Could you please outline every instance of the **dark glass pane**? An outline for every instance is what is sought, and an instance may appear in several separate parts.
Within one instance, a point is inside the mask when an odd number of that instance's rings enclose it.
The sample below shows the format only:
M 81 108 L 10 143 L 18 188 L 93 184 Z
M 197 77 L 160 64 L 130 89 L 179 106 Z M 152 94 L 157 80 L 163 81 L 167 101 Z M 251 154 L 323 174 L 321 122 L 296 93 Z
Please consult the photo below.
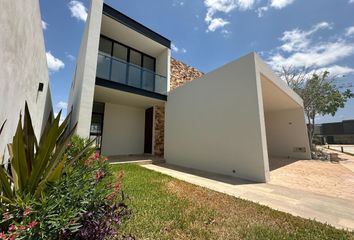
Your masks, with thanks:
M 154 63 L 154 59 L 150 57 L 146 56 L 144 56 L 143 63 L 143 67 L 149 70 L 154 71 L 155 71 L 154 66 L 155 68 Z
M 136 67 L 132 65 L 130 65 L 129 68 L 129 74 L 128 85 L 133 86 L 138 88 L 142 87 L 140 86 L 141 80 L 141 69 L 140 67 Z
M 142 55 L 140 53 L 133 50 L 130 50 L 130 58 L 129 62 L 138 66 L 141 66 L 141 61 Z
M 114 43 L 113 54 L 114 57 L 122 60 L 127 61 L 128 49 L 124 46 L 120 44 L 116 43 Z
M 102 123 L 103 119 L 102 115 L 92 114 L 91 123 L 90 131 L 90 135 L 101 135 L 102 133 Z
M 99 54 L 98 56 L 97 69 L 96 76 L 100 78 L 109 80 L 110 65 L 111 59 L 111 58 L 104 55 Z
M 112 46 L 112 42 L 106 39 L 101 37 L 100 40 L 99 47 L 99 51 L 106 54 L 111 55 Z
M 113 81 L 121 83 L 126 83 L 126 79 L 127 63 L 119 60 L 112 59 L 111 79 Z
M 154 89 L 154 78 L 155 74 L 153 72 L 147 71 L 143 71 L 143 75 L 142 88 L 149 91 L 153 91 Z
M 155 75 L 155 92 L 166 95 L 167 93 L 167 79 L 166 77 L 158 76 L 160 75 Z
M 103 103 L 98 102 L 94 102 L 93 105 L 93 112 L 95 113 L 99 113 L 104 114 L 104 110 L 105 104 Z

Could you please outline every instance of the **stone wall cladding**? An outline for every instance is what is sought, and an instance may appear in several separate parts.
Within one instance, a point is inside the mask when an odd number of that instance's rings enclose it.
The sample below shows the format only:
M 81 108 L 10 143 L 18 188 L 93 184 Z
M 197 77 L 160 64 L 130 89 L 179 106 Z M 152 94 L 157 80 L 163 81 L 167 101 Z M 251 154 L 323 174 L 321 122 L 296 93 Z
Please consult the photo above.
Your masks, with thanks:
M 175 59 L 171 58 L 171 76 L 170 85 L 171 91 L 187 83 L 204 75 L 205 74 L 201 72 L 195 68 L 189 66 Z
M 194 68 L 189 66 L 175 59 L 171 58 L 171 70 L 170 89 L 171 91 L 187 83 L 204 75 L 205 74 Z M 154 155 L 161 157 L 165 156 L 164 155 L 164 134 L 165 112 L 165 106 L 155 106 L 154 117 L 155 117 L 154 124 Z
M 164 135 L 165 107 L 163 106 L 155 106 L 154 111 L 155 119 L 154 126 L 155 124 L 154 133 L 154 155 L 158 156 L 159 157 L 163 157 L 164 155 Z

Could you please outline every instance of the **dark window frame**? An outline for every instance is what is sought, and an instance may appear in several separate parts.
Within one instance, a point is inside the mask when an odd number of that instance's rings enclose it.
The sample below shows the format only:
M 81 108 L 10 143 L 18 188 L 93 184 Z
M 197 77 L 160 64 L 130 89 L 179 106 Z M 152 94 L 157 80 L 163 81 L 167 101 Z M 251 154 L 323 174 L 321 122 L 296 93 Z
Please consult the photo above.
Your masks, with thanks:
M 103 139 L 103 134 L 104 120 L 104 116 L 106 104 L 103 102 L 98 102 L 94 101 L 92 106 L 95 104 L 95 103 L 102 104 L 103 106 L 103 113 L 98 112 L 94 111 L 93 107 L 92 107 L 91 120 L 90 127 L 90 131 L 89 135 L 92 136 L 97 136 L 95 137 L 99 136 L 101 137 L 100 142 L 100 147 L 98 148 L 99 152 L 101 152 Z M 95 134 L 94 135 L 91 131 L 92 119 L 92 115 L 100 115 L 102 117 L 101 128 L 101 135 Z
M 153 59 L 154 63 L 154 70 L 146 69 L 146 70 L 156 73 L 156 58 L 143 52 L 129 46 L 104 35 L 100 34 L 100 39 L 101 37 L 109 41 L 111 41 L 112 46 L 111 49 L 111 57 L 114 57 L 113 53 L 114 51 L 114 43 L 120 44 L 121 45 L 127 48 L 128 53 L 127 56 L 127 63 L 132 64 L 134 64 L 130 62 L 130 51 L 132 50 L 137 52 L 141 54 L 142 55 L 141 60 L 141 65 L 140 67 L 145 69 L 143 66 L 144 62 L 144 56 L 148 57 L 149 58 Z

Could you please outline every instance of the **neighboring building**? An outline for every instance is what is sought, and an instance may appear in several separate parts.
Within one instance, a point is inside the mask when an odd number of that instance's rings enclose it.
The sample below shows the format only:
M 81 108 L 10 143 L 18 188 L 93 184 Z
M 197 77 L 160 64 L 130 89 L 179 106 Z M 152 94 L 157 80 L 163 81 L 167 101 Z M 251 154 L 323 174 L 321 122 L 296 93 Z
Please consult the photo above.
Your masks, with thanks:
M 321 144 L 354 144 L 354 120 L 344 120 L 346 121 L 338 122 L 319 124 L 318 123 L 315 127 L 315 137 L 320 139 Z
M 102 153 L 109 156 L 139 154 L 147 153 L 165 157 L 168 163 L 264 182 L 269 179 L 269 161 L 274 156 L 278 157 L 307 159 L 311 158 L 301 98 L 276 76 L 257 55 L 253 53 L 205 75 L 199 71 L 170 57 L 170 41 L 160 35 L 105 4 L 100 0 L 92 1 L 87 21 L 69 101 L 69 108 L 73 113 L 71 126 L 78 122 L 77 133 L 83 137 L 97 137 L 97 143 Z
M 6 145 L 12 141 L 18 122 L 20 113 L 23 113 L 26 100 L 28 103 L 36 136 L 39 138 L 44 126 L 43 122 L 46 122 L 52 109 L 51 95 L 50 95 L 48 71 L 40 12 L 39 1 L 23 1 L 1 0 L 0 5 L 1 12 L 0 19 L 0 104 L 0 126 L 6 119 L 7 121 L 0 138 L 0 156 L 5 152 Z

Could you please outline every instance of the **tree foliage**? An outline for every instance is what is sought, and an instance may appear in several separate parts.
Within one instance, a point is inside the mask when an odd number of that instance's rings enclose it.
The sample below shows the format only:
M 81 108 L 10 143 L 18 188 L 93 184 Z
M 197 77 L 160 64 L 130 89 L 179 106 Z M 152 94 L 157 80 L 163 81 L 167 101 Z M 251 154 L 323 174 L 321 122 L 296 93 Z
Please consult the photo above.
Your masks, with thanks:
M 312 141 L 314 134 L 314 129 L 316 116 L 321 115 L 330 115 L 334 116 L 339 109 L 344 107 L 347 101 L 354 96 L 350 89 L 343 85 L 336 85 L 336 77 L 331 77 L 328 71 L 320 72 L 322 73 L 311 72 L 307 69 L 298 69 L 291 67 L 287 68 L 283 68 L 280 75 L 295 92 L 303 99 L 304 109 L 308 125 L 308 132 L 310 144 L 312 147 Z

